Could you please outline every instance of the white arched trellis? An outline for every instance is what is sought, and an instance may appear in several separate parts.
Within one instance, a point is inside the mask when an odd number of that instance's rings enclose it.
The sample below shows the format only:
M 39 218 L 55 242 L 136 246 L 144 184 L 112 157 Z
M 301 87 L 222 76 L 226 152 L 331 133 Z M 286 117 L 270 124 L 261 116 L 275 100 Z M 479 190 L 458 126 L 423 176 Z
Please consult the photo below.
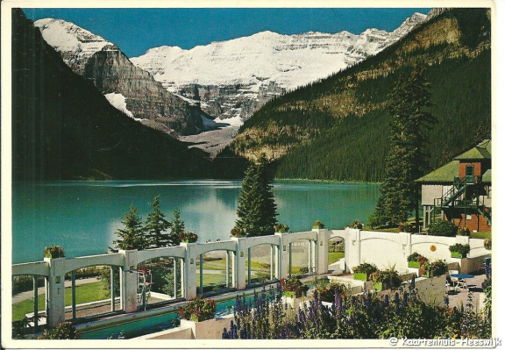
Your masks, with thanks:
M 392 259 L 388 249 L 376 249 L 372 257 L 363 247 L 373 241 L 378 248 L 394 244 L 396 250 L 402 249 L 402 254 L 396 254 L 396 269 L 407 268 L 406 258 L 414 250 L 433 245 L 437 246 L 433 258 L 448 257 L 448 246 L 455 243 L 470 244 L 470 257 L 479 257 L 490 252 L 484 248 L 483 240 L 460 236 L 454 237 L 440 237 L 402 233 L 376 232 L 347 228 L 343 230 L 328 230 L 322 229 L 293 233 L 278 233 L 266 236 L 245 238 L 231 238 L 230 240 L 204 243 L 182 243 L 178 246 L 144 250 L 140 251 L 132 250 L 69 259 L 65 258 L 45 259 L 41 261 L 12 265 L 12 275 L 32 275 L 43 276 L 46 280 L 46 289 L 48 325 L 52 326 L 64 321 L 65 310 L 64 305 L 64 274 L 84 267 L 97 265 L 120 266 L 121 306 L 124 312 L 137 311 L 137 278 L 134 272 L 140 262 L 160 257 L 176 257 L 181 263 L 182 293 L 187 300 L 192 299 L 197 296 L 196 269 L 196 258 L 211 251 L 225 251 L 229 263 L 232 281 L 231 286 L 237 289 L 247 288 L 246 280 L 247 274 L 245 262 L 248 250 L 254 247 L 265 244 L 276 248 L 272 258 L 276 264 L 275 274 L 277 278 L 287 277 L 289 269 L 289 245 L 297 241 L 306 240 L 310 241 L 310 252 L 308 258 L 316 273 L 323 274 L 328 272 L 328 240 L 338 236 L 344 239 L 346 270 L 358 265 L 367 260 L 380 265 Z

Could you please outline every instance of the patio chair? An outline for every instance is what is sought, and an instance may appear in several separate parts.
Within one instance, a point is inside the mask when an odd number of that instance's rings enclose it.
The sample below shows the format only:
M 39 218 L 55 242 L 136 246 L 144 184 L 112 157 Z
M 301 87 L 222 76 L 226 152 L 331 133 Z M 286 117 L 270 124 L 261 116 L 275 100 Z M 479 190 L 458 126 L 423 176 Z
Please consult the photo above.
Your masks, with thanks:
M 467 286 L 466 280 L 462 279 L 458 279 L 458 280 L 455 286 L 455 290 L 466 289 L 468 289 L 468 284 Z
M 447 277 L 445 285 L 446 291 L 449 295 L 449 292 L 454 291 L 454 285 L 451 279 Z

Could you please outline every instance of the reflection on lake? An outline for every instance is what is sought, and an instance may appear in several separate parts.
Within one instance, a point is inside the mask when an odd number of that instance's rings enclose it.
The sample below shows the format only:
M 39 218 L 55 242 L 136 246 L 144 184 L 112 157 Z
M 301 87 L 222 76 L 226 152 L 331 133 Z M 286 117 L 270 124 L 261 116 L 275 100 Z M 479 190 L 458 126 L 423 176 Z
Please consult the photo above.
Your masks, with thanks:
M 235 225 L 237 200 L 240 190 L 240 181 L 204 180 L 171 181 L 100 181 L 88 182 L 82 181 L 50 182 L 35 184 L 27 182 L 15 183 L 13 187 L 13 263 L 38 260 L 42 259 L 44 246 L 63 245 L 67 257 L 104 253 L 114 238 L 114 231 L 121 226 L 121 219 L 130 205 L 136 206 L 144 219 L 150 210 L 150 202 L 155 195 L 160 195 L 162 209 L 170 219 L 173 209 L 179 208 L 187 229 L 200 235 L 199 241 L 228 239 L 230 230 Z M 340 228 L 356 219 L 365 221 L 374 208 L 378 193 L 378 185 L 370 184 L 327 183 L 302 181 L 274 181 L 274 192 L 279 214 L 278 221 L 289 225 L 291 231 L 309 230 L 312 222 L 319 219 L 329 228 Z

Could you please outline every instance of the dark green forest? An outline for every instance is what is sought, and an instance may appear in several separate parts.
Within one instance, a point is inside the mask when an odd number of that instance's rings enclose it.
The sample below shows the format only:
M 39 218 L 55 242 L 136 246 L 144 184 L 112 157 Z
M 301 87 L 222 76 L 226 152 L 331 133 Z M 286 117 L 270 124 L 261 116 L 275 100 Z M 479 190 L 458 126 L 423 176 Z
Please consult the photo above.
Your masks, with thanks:
M 432 114 L 438 118 L 428 135 L 429 143 L 426 152 L 429 156 L 431 170 L 448 161 L 454 156 L 482 140 L 490 135 L 491 96 L 490 53 L 488 52 L 471 61 L 459 59 L 447 61 L 440 65 L 432 67 L 428 70 L 427 78 L 432 84 Z M 277 162 L 276 177 L 299 178 L 380 181 L 384 173 L 384 162 L 388 147 L 389 115 L 387 110 L 382 109 L 371 112 L 361 117 L 351 115 L 338 121 L 335 125 L 324 131 L 309 144 L 296 147 Z M 360 86 L 364 97 L 368 95 L 367 89 L 376 89 L 380 86 L 389 88 L 396 74 L 385 79 L 371 80 Z
M 331 179 L 349 181 L 381 181 L 384 174 L 384 162 L 388 147 L 389 119 L 388 107 L 389 101 L 388 94 L 401 73 L 405 73 L 420 65 L 426 68 L 426 77 L 431 84 L 432 104 L 431 111 L 438 121 L 428 132 L 429 143 L 425 151 L 429 156 L 429 170 L 439 166 L 490 135 L 491 125 L 491 76 L 490 25 L 487 9 L 455 9 L 446 12 L 415 29 L 404 38 L 373 57 L 319 82 L 313 83 L 271 101 L 246 121 L 232 147 L 236 153 L 247 156 L 265 148 L 287 150 L 286 154 L 275 160 L 277 178 Z M 439 35 L 443 31 L 460 36 L 457 41 L 444 42 Z
M 13 178 L 17 180 L 78 179 L 143 179 L 206 176 L 210 170 L 206 154 L 197 150 L 188 150 L 186 145 L 165 134 L 142 125 L 123 114 L 110 105 L 105 98 L 90 82 L 72 72 L 64 63 L 57 52 L 45 43 L 40 33 L 19 9 L 14 9 L 12 14 L 13 24 L 12 74 Z

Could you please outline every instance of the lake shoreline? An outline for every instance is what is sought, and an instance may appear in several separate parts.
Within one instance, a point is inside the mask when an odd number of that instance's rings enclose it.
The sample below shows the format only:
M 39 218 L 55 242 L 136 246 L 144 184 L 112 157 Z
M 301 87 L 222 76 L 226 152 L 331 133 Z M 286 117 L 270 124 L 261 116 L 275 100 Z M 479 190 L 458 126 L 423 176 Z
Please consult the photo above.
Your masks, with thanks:
M 349 181 L 340 180 L 318 179 L 314 179 L 294 178 L 274 178 L 273 181 L 280 181 L 293 182 L 298 181 L 307 182 L 322 183 L 326 183 L 347 184 L 369 184 L 376 185 L 381 184 L 381 182 L 359 181 L 353 181 L 347 180 Z

